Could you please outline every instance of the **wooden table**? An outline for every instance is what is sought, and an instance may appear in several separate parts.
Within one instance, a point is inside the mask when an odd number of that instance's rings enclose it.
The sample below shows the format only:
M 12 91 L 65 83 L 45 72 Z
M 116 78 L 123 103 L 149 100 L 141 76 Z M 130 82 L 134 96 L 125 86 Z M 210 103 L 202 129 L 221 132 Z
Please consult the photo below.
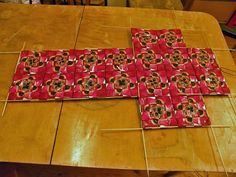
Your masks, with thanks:
M 105 132 L 100 130 L 104 128 L 129 128 L 140 127 L 140 119 L 136 99 L 116 99 L 114 100 L 100 100 L 26 103 L 8 103 L 4 117 L 0 118 L 0 162 L 17 162 L 39 164 L 48 164 L 68 166 L 146 170 L 141 131 Z M 0 4 L 0 51 L 20 51 L 25 40 L 26 44 L 25 49 L 37 50 L 48 49 L 90 48 L 119 47 L 131 47 L 130 27 L 136 27 L 156 29 L 171 28 L 181 28 L 188 47 L 206 47 L 228 49 L 217 22 L 212 16 L 204 13 L 147 9 L 119 8 L 99 7 L 22 5 Z M 151 170 L 160 171 L 174 170 L 181 171 L 190 171 L 194 170 L 216 172 L 225 172 L 210 128 L 188 128 L 186 129 L 178 129 L 145 131 L 148 161 Z M 235 115 L 236 99 L 225 96 L 210 96 L 204 98 L 213 125 L 230 125 L 230 128 L 213 128 L 217 141 L 227 171 L 236 173 L 236 120 Z M 18 54 L 0 54 L 0 98 L 5 100 L 18 56 Z M 235 66 L 229 51 L 215 51 L 219 64 L 223 67 L 234 70 Z M 224 74 L 232 93 L 236 93 L 235 75 Z M 4 103 L 0 102 L 0 110 L 3 109 Z

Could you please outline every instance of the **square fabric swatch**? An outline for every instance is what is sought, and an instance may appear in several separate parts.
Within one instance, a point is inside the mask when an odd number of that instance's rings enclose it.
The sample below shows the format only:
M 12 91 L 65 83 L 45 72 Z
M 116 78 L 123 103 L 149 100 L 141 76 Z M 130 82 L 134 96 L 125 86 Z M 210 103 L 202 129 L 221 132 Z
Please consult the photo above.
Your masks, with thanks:
M 74 73 L 59 73 L 61 74 L 55 73 L 47 73 L 44 78 L 43 86 L 41 91 L 40 98 L 41 99 L 59 99 L 68 98 L 72 98 L 73 93 L 74 81 Z
M 109 49 L 105 49 L 105 54 L 106 72 L 113 71 L 134 71 L 136 70 L 135 61 L 134 61 L 132 48 L 120 49 L 116 48 L 113 48 Z
M 139 98 L 140 109 L 141 111 L 142 127 L 145 129 L 150 129 L 160 127 L 162 127 L 177 126 L 177 120 L 175 119 L 173 106 L 171 100 L 172 99 L 168 96 L 163 96 L 161 97 L 153 97 Z
M 102 98 L 106 97 L 105 77 L 105 72 L 92 72 L 88 73 L 82 72 L 80 73 L 75 73 L 75 84 L 73 96 L 75 98 Z
M 48 62 L 46 66 L 46 72 L 51 74 L 56 73 L 65 73 L 63 74 L 69 73 L 73 73 L 75 69 L 75 63 L 74 59 L 69 58 L 69 51 L 65 50 L 60 50 L 56 51 L 47 51 L 48 58 Z
M 195 48 L 189 48 L 188 50 L 189 56 L 192 61 L 192 64 L 195 70 L 201 69 L 205 69 L 206 70 L 219 68 L 219 67 L 216 61 L 216 58 L 213 52 L 210 48 L 203 49 Z
M 193 126 L 202 126 L 211 125 L 210 120 L 207 114 L 205 104 L 204 104 L 202 96 L 173 96 L 172 99 L 175 111 L 175 116 L 178 122 L 178 126 L 180 127 Z
M 225 79 L 222 73 L 219 68 L 210 70 L 200 69 L 200 68 L 194 72 L 196 72 L 196 75 L 200 83 L 200 86 L 202 94 L 207 95 L 225 95 L 230 93 L 230 91 L 225 81 Z
M 43 81 L 43 74 L 41 73 L 36 74 L 27 74 L 23 75 L 17 74 L 14 75 L 12 84 L 9 91 L 9 95 L 8 99 L 11 100 L 27 100 L 38 99 L 40 98 L 40 94 L 41 88 Z
M 19 62 L 17 66 L 16 73 L 19 74 L 29 74 L 44 73 L 46 70 L 45 66 L 47 61 L 47 53 L 45 52 L 26 51 L 25 51 L 23 51 L 20 53 L 20 57 Z
M 183 40 L 183 36 L 181 30 L 179 29 L 164 29 L 162 30 L 157 30 L 156 32 L 158 39 L 159 48 L 162 50 L 166 50 L 167 48 L 182 47 L 186 47 L 186 45 Z
M 165 68 L 167 72 L 173 70 L 181 70 L 179 69 L 186 70 L 193 70 L 192 63 L 191 65 L 191 60 L 189 59 L 188 52 L 187 48 L 176 48 L 174 49 L 168 49 L 164 51 L 165 53 L 163 55 L 164 60 Z
M 127 71 L 129 72 L 112 71 L 114 72 L 106 72 L 106 89 L 107 97 L 115 97 L 119 96 L 126 97 L 136 97 L 138 96 L 137 81 L 136 72 Z
M 137 76 L 139 84 L 138 83 L 139 93 L 139 97 L 143 97 L 160 96 L 164 96 L 169 95 L 169 85 L 165 70 L 159 71 L 152 71 L 148 70 L 150 71 L 139 71 L 137 72 Z
M 168 71 L 167 74 L 170 84 L 170 88 L 169 86 L 171 96 L 172 95 L 192 95 L 196 94 L 197 95 L 201 94 L 197 78 L 193 70 L 171 70 L 173 71 Z
M 76 57 L 76 61 L 75 68 L 76 72 L 96 72 L 105 71 L 105 54 L 104 50 L 95 49 L 93 50 L 86 49 L 84 50 L 72 50 L 71 49 L 70 54 L 73 59 L 75 55 Z
M 151 70 L 157 71 L 158 70 L 164 70 L 163 59 L 160 53 L 154 48 L 151 48 L 147 49 L 141 49 L 136 51 L 135 62 L 136 60 L 136 68 L 138 71 Z
M 134 49 L 149 48 L 158 48 L 157 35 L 156 30 L 151 30 L 136 28 L 131 28 L 132 39 L 133 47 Z

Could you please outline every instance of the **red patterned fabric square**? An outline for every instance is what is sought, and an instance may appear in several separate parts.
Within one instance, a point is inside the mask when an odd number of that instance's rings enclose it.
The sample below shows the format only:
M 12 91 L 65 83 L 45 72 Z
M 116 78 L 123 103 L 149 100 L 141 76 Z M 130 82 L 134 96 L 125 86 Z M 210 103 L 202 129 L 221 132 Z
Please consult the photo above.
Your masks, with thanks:
M 131 28 L 132 39 L 133 47 L 136 50 L 139 50 L 142 48 L 159 48 L 158 45 L 157 39 L 157 35 L 156 30 L 151 30 L 136 28 Z M 136 52 L 135 50 L 135 54 L 136 54 Z
M 153 70 L 155 71 L 160 70 L 164 70 L 163 59 L 160 53 L 155 49 L 142 49 L 138 51 L 137 52 L 135 57 L 136 61 L 136 68 L 138 71 L 149 70 Z
M 162 97 L 153 97 L 139 98 L 139 103 L 141 108 L 141 112 L 142 126 L 144 129 L 150 129 L 160 127 L 162 127 L 177 126 L 177 122 L 174 115 L 174 111 L 170 96 L 164 96 Z
M 56 99 L 71 98 L 73 94 L 74 80 L 74 73 L 59 73 L 61 74 L 53 73 L 47 73 L 44 78 L 44 81 L 40 96 L 40 99 Z
M 75 85 L 73 97 L 76 98 L 95 98 L 102 97 L 102 98 L 106 97 L 105 77 L 105 72 L 92 72 L 90 73 L 75 73 Z
M 219 68 L 219 67 L 216 61 L 216 58 L 213 52 L 210 48 L 203 49 L 195 48 L 191 48 L 189 49 L 188 50 L 189 56 L 192 61 L 192 64 L 195 70 L 201 69 L 205 69 L 206 70 Z
M 171 95 L 192 95 L 197 94 L 197 95 L 201 94 L 201 93 L 197 79 L 193 70 L 173 70 L 167 72 L 167 75 L 170 82 L 170 87 L 169 87 Z
M 27 74 L 23 75 L 17 74 L 14 75 L 12 84 L 9 91 L 9 95 L 8 99 L 11 100 L 27 100 L 38 99 L 40 98 L 40 94 L 41 88 L 43 81 L 43 74 L 41 73 L 36 74 Z
M 107 96 L 110 97 L 122 96 L 125 97 L 136 97 L 138 96 L 137 81 L 136 72 L 126 72 L 115 71 L 111 72 L 106 72 L 106 88 Z
M 168 48 L 177 47 L 186 47 L 186 45 L 183 40 L 183 36 L 181 30 L 179 29 L 164 29 L 162 30 L 157 30 L 156 33 L 158 38 L 158 42 L 160 49 L 165 50 Z
M 66 51 L 60 50 L 56 51 L 47 51 L 48 58 L 48 62 L 46 66 L 46 72 L 49 73 L 73 73 L 75 69 L 75 63 L 74 59 L 69 58 L 69 51 L 65 50 Z
M 165 68 L 167 72 L 173 70 L 181 70 L 179 69 L 188 70 L 193 70 L 192 63 L 191 65 L 191 60 L 189 59 L 188 52 L 187 48 L 177 48 L 175 49 L 171 49 L 165 50 L 165 53 L 163 55 L 164 60 Z
M 202 94 L 207 95 L 212 95 L 210 94 L 217 95 L 225 95 L 230 93 L 230 91 L 226 83 L 223 75 L 220 69 L 214 69 L 210 70 L 200 69 L 200 68 L 194 72 L 196 72 L 196 75 L 200 83 L 200 86 Z
M 17 66 L 16 73 L 21 74 L 29 74 L 44 73 L 46 70 L 45 66 L 47 61 L 47 56 L 46 52 L 42 52 L 28 51 L 22 51 L 20 54 L 20 58 L 19 62 Z
M 115 48 L 111 48 L 113 49 L 105 49 L 105 53 L 106 57 L 105 59 L 106 63 L 106 72 L 113 71 L 135 71 L 136 69 L 135 62 L 133 56 L 133 52 L 131 48 L 121 49 Z
M 79 50 L 71 51 L 71 55 L 74 56 L 75 54 L 76 58 L 76 65 L 75 63 L 76 72 L 96 72 L 105 71 L 105 54 L 104 50 L 95 50 L 97 49 L 91 50 L 86 49 L 84 50 Z
M 178 126 L 182 127 L 189 126 L 202 126 L 211 125 L 210 120 L 207 114 L 205 105 L 201 96 L 176 96 L 172 97 L 173 104 L 176 111 L 176 112 L 175 116 L 178 122 Z
M 139 97 L 145 97 L 158 96 L 162 96 L 169 95 L 169 85 L 165 70 L 161 70 L 163 71 L 138 71 L 137 74 L 139 85 Z

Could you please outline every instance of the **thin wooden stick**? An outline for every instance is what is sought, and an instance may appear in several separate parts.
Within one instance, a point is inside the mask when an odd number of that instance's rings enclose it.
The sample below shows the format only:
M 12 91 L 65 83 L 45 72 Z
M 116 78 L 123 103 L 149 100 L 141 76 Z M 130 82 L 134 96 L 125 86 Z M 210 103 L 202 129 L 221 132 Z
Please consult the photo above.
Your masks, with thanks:
M 147 151 L 145 138 L 144 134 L 144 130 L 142 128 L 141 132 L 142 134 L 142 138 L 144 153 L 145 161 L 147 173 L 147 177 L 150 177 L 149 164 L 148 165 Z
M 218 153 L 219 153 L 222 164 L 226 175 L 228 177 L 228 173 L 226 169 L 222 154 L 219 147 L 216 137 L 215 132 L 214 132 L 212 127 L 211 126 L 211 131 L 213 135 L 214 140 L 217 148 Z
M 8 51 L 4 52 L 0 52 L 0 54 L 19 54 L 21 52 L 19 51 Z
M 66 98 L 60 99 L 58 98 L 41 100 L 39 99 L 30 99 L 14 100 L 8 100 L 8 102 L 52 102 L 56 101 L 54 102 L 63 101 L 72 101 L 87 100 L 97 100 L 112 99 L 129 99 L 138 98 L 136 97 L 126 97 L 119 96 L 115 97 L 111 97 L 97 98 L 86 97 L 84 98 Z M 5 98 L 4 100 L 0 100 L 0 102 L 5 102 L 6 100 Z
M 230 93 L 225 94 L 221 94 L 213 93 L 209 94 L 195 93 L 179 93 L 176 95 L 185 96 L 228 96 L 229 94 Z
M 230 128 L 233 126 L 231 125 L 211 125 L 207 126 L 192 126 L 180 127 L 176 126 L 160 127 L 145 127 L 148 128 L 144 130 L 151 130 L 164 129 L 168 129 L 183 128 Z M 111 128 L 107 129 L 101 129 L 101 131 L 134 131 L 143 130 L 143 128 Z
M 212 50 L 217 51 L 236 51 L 236 49 L 232 48 L 225 49 L 221 48 L 211 48 Z M 179 49 L 177 48 L 195 48 L 193 47 L 171 47 L 175 49 L 175 48 Z M 205 49 L 210 47 L 203 48 L 200 48 L 196 47 L 199 49 Z
M 4 105 L 1 116 L 3 117 L 7 106 L 8 101 L 6 99 Z M 8 92 L 7 98 L 8 100 L 9 94 Z
M 134 131 L 141 130 L 144 128 L 116 128 L 112 129 L 101 129 L 101 131 Z
M 3 117 L 7 107 L 9 95 L 9 93 L 8 91 L 7 97 L 6 97 L 4 105 L 1 116 Z M 20 59 L 20 55 L 19 54 L 18 58 L 15 68 L 14 73 L 15 73 Z M 23 50 L 25 47 L 25 40 L 24 42 L 21 50 Z

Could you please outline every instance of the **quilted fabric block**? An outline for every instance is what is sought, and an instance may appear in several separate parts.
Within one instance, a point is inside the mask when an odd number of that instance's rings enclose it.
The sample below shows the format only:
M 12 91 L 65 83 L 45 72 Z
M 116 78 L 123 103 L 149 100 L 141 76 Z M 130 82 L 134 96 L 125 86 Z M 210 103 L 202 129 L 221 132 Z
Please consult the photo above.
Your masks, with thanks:
M 47 56 L 46 52 L 42 52 L 28 51 L 22 51 L 20 54 L 20 58 L 19 62 L 17 66 L 16 73 L 21 74 L 29 74 L 44 73 L 46 69 L 45 67 L 47 60 Z
M 53 73 L 47 73 L 44 78 L 44 80 L 40 96 L 40 99 L 56 99 L 71 98 L 73 94 L 74 80 L 74 73 L 59 73 L 61 74 Z
M 193 70 L 193 68 L 191 62 L 191 61 L 188 56 L 188 52 L 187 48 L 177 48 L 175 49 L 171 49 L 165 50 L 165 53 L 163 55 L 164 60 L 165 68 L 167 72 L 173 70 L 181 70 L 179 69 L 186 70 Z
M 76 98 L 91 98 L 106 97 L 105 77 L 105 72 L 92 72 L 90 73 L 75 73 L 75 85 L 73 97 Z
M 11 100 L 26 100 L 39 99 L 41 88 L 43 81 L 43 74 L 39 73 L 37 75 L 33 74 L 29 74 L 23 75 L 16 74 L 14 75 L 12 84 L 9 91 L 9 95 L 8 99 Z
M 134 49 L 138 49 L 138 50 L 142 48 L 153 48 L 157 47 L 158 49 L 157 36 L 156 32 L 155 30 L 151 30 L 136 28 L 131 28 L 132 40 L 133 45 Z
M 136 63 L 136 68 L 138 71 L 149 70 L 153 70 L 155 71 L 160 70 L 164 70 L 163 59 L 160 53 L 155 49 L 140 49 L 142 50 L 138 51 L 135 57 Z
M 122 96 L 125 97 L 136 97 L 138 96 L 137 81 L 136 72 L 124 72 L 115 71 L 111 72 L 106 72 L 106 88 L 107 96 L 110 97 Z
M 93 50 L 86 49 L 84 50 L 80 50 L 74 51 L 74 53 L 73 55 L 76 55 L 76 65 L 75 63 L 76 72 L 96 72 L 105 71 L 105 54 L 104 50 L 95 49 Z M 72 52 L 70 53 L 72 54 Z
M 188 50 L 189 56 L 192 61 L 192 64 L 195 70 L 201 69 L 205 69 L 206 70 L 219 68 L 219 67 L 216 61 L 216 58 L 213 52 L 210 48 L 203 49 L 195 48 L 191 48 L 189 49 Z
M 167 73 L 163 70 L 164 71 L 141 71 L 143 72 L 138 71 L 137 74 L 139 84 L 138 85 L 140 97 L 145 97 L 158 96 L 162 96 L 169 95 L 169 85 L 168 80 L 166 74 Z
M 223 75 L 220 69 L 204 70 L 206 69 L 199 69 L 195 71 L 196 73 L 196 75 L 200 83 L 200 86 L 202 94 L 207 95 L 225 95 L 230 93 L 230 91 L 226 83 Z
M 175 119 L 173 106 L 171 100 L 172 99 L 168 96 L 163 96 L 161 97 L 153 97 L 139 98 L 139 102 L 141 111 L 142 127 L 145 129 L 150 129 L 160 127 L 162 127 L 177 126 L 177 120 Z
M 210 125 L 210 120 L 207 114 L 205 105 L 201 96 L 173 96 L 172 99 L 175 111 L 176 111 L 175 116 L 178 122 L 178 126 L 182 127 L 189 126 L 203 126 Z
M 157 34 L 159 47 L 163 50 L 166 50 L 166 48 L 177 47 L 186 47 L 186 45 L 183 40 L 183 36 L 181 30 L 179 29 L 164 29 L 162 30 L 157 30 L 156 32 Z
M 166 73 L 170 82 L 170 87 L 169 87 L 171 95 L 192 95 L 197 94 L 197 95 L 201 94 L 197 78 L 193 70 L 173 70 Z
M 115 48 L 111 48 L 113 49 L 105 49 L 105 53 L 106 57 L 105 59 L 106 65 L 106 71 L 135 71 L 136 69 L 135 62 L 133 56 L 133 52 L 131 48 L 121 49 Z
M 73 73 L 75 69 L 75 63 L 74 59 L 69 58 L 69 51 L 65 50 L 59 50 L 57 51 L 47 51 L 48 58 L 48 62 L 46 66 L 46 72 L 51 74 L 54 73 Z

